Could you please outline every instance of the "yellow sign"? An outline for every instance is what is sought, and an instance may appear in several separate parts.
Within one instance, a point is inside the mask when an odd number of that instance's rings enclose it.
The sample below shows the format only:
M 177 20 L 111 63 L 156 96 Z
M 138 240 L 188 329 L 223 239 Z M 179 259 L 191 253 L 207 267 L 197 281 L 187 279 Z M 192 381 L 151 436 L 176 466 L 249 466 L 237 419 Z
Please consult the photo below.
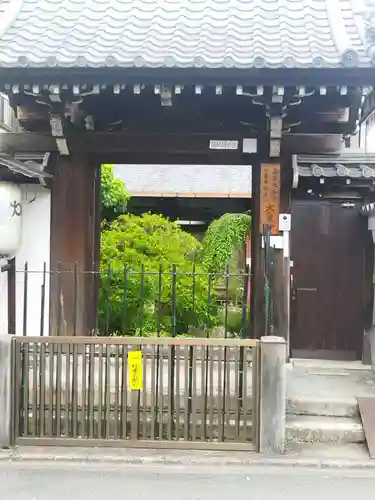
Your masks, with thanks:
M 143 390 L 143 372 L 142 355 L 142 351 L 128 351 L 128 361 L 129 381 L 129 385 L 131 390 Z

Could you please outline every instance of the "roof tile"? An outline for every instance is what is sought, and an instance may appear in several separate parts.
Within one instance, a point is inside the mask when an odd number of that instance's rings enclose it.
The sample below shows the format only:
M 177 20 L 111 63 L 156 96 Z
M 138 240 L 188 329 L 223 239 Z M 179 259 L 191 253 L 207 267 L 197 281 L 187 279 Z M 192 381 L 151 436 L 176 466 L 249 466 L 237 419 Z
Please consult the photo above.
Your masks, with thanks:
M 0 18 L 0 67 L 47 67 L 52 60 L 60 67 L 88 66 L 97 68 L 112 65 L 127 67 L 221 67 L 249 68 L 254 67 L 309 67 L 313 66 L 338 67 L 347 65 L 370 66 L 371 62 L 365 50 L 366 41 L 363 15 L 354 12 L 353 5 L 357 0 L 92 0 L 16 0 L 12 2 L 1 2 L 6 13 L 7 25 Z
M 194 194 L 201 195 L 205 193 L 227 196 L 232 195 L 239 195 L 251 197 L 252 181 L 252 167 L 248 165 L 159 165 L 153 164 L 133 165 L 124 165 L 118 164 L 114 166 L 114 175 L 124 182 L 129 193 L 146 196 L 157 192 L 166 195 L 179 195 Z

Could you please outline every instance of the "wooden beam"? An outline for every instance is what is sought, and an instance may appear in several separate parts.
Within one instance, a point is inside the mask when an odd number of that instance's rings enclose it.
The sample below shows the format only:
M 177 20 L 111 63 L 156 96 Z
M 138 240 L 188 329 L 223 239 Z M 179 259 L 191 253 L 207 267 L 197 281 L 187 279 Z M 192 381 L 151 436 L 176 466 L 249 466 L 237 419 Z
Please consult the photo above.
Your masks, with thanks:
M 189 134 L 149 133 L 127 134 L 121 133 L 117 134 L 113 133 L 87 133 L 84 138 L 84 146 L 87 151 L 94 153 L 104 153 L 108 152 L 121 153 L 129 153 L 152 152 L 160 154 L 182 154 L 186 155 L 191 154 L 197 155 L 204 154 L 214 154 L 235 155 L 242 152 L 243 134 L 215 133 Z M 68 140 L 73 150 L 75 147 L 75 143 L 82 142 L 82 136 L 76 136 Z M 210 141 L 216 142 L 210 146 Z
M 57 151 L 57 148 L 55 140 L 50 134 L 38 133 L 6 133 L 0 134 L 0 153 L 29 153 L 50 152 Z
M 127 153 L 131 154 L 148 152 L 162 154 L 186 154 L 198 155 L 217 154 L 230 156 L 242 153 L 243 134 L 219 133 L 186 134 L 154 133 L 119 133 L 107 132 L 73 133 L 69 131 L 66 136 L 70 150 L 91 153 L 103 154 L 110 153 Z M 49 134 L 39 133 L 9 133 L 0 135 L 0 153 L 31 152 L 57 152 L 56 139 Z M 215 143 L 210 145 L 210 141 L 215 141 Z
M 242 141 L 243 137 L 237 134 L 151 134 L 93 133 L 87 134 L 81 133 L 68 139 L 70 148 L 104 156 L 97 161 L 109 162 L 150 163 L 150 154 L 158 153 L 161 162 L 168 163 L 167 159 L 174 162 L 182 161 L 183 156 L 191 163 L 188 155 L 201 156 L 199 163 L 233 163 L 235 155 L 242 155 Z M 340 151 L 342 139 L 340 135 L 314 134 L 283 134 L 282 148 L 284 152 L 299 154 L 308 153 L 318 153 L 322 154 Z M 32 153 L 57 152 L 56 140 L 49 134 L 43 133 L 5 133 L 0 135 L 0 153 Z M 239 140 L 239 146 L 237 150 L 210 150 L 209 145 L 210 139 L 223 140 Z M 124 158 L 124 154 L 131 155 L 133 158 Z M 252 156 L 248 155 L 250 164 Z
M 90 134 L 79 133 L 68 138 L 70 147 L 96 154 L 111 154 L 115 156 L 125 153 L 134 155 L 150 153 L 157 153 L 167 155 L 187 155 L 187 154 L 218 157 L 224 162 L 226 157 L 231 160 L 233 155 L 242 154 L 242 144 L 243 136 L 238 134 L 149 134 L 99 133 L 88 133 Z M 57 152 L 56 141 L 49 133 L 8 133 L 0 134 L 0 153 L 11 153 Z M 339 151 L 341 147 L 341 135 L 288 133 L 283 135 L 283 150 L 293 153 L 326 153 Z M 223 140 L 239 140 L 239 146 L 237 150 L 210 150 L 209 145 L 210 139 Z M 149 163 L 149 161 L 139 161 Z
M 310 134 L 335 135 L 339 135 L 348 132 L 350 128 L 350 124 L 348 121 L 344 122 L 323 122 L 318 120 L 314 121 L 304 121 L 302 118 L 302 123 L 296 126 L 292 126 L 291 133 Z M 288 128 L 288 121 L 284 125 L 285 128 Z
M 206 85 L 238 85 L 239 81 L 243 86 L 252 85 L 276 85 L 293 86 L 298 85 L 321 86 L 354 86 L 373 85 L 374 76 L 372 67 L 366 68 L 281 68 L 277 70 L 262 68 L 215 68 L 211 69 L 203 68 L 104 68 L 63 68 L 59 67 L 41 68 L 8 68 L 0 73 L 0 88 L 6 90 L 6 85 L 13 84 L 25 85 L 36 84 L 53 84 L 57 82 L 72 84 L 80 83 L 89 85 L 96 84 L 104 84 L 111 85 L 125 81 L 129 84 L 158 84 L 162 81 L 165 85 L 174 84 L 193 85 L 197 84 Z
M 342 138 L 340 135 L 318 134 L 288 133 L 283 135 L 282 149 L 284 153 L 295 154 L 323 154 L 334 153 L 340 151 L 342 146 Z

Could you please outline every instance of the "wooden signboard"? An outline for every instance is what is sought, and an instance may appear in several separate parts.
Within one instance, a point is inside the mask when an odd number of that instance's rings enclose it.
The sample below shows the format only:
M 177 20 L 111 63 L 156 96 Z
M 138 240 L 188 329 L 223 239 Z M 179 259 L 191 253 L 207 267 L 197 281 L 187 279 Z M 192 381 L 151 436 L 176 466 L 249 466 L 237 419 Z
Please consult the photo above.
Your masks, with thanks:
M 272 235 L 278 235 L 278 229 L 279 209 L 280 201 L 280 164 L 275 163 L 261 164 L 260 198 L 260 232 L 263 233 L 264 226 L 268 225 L 270 226 Z

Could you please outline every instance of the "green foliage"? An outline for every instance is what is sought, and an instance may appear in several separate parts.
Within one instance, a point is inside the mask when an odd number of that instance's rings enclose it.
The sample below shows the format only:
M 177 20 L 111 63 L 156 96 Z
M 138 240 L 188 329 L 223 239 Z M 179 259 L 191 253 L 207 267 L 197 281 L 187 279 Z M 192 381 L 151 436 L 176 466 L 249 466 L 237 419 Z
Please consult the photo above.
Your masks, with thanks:
M 251 222 L 251 216 L 247 213 L 227 213 L 212 222 L 207 229 L 203 243 L 203 263 L 214 272 L 220 272 L 224 271 L 226 267 L 233 259 L 236 253 L 245 241 L 250 232 Z
M 219 309 L 218 314 L 219 323 L 222 325 L 227 327 L 227 331 L 238 336 L 242 332 L 243 326 L 243 318 L 244 314 L 250 314 L 247 307 L 244 312 L 243 307 L 237 307 L 229 305 L 226 310 L 226 306 L 223 306 Z
M 126 212 L 127 208 L 127 203 L 130 197 L 126 190 L 124 183 L 119 179 L 114 177 L 113 170 L 113 165 L 109 164 L 103 164 L 101 168 L 101 196 L 102 218 L 108 221 L 111 221 L 119 215 Z
M 104 223 L 101 238 L 101 277 L 100 300 L 100 330 L 105 333 L 120 332 L 132 335 L 138 334 L 142 323 L 142 334 L 161 332 L 188 333 L 191 328 L 215 323 L 214 306 L 208 307 L 207 295 L 208 285 L 208 274 L 203 275 L 204 266 L 197 260 L 200 244 L 192 235 L 183 231 L 178 225 L 159 215 L 149 214 L 138 216 L 127 214 L 110 223 Z M 177 269 L 177 273 L 173 275 L 173 265 Z M 194 267 L 197 274 L 191 273 Z M 177 320 L 173 326 L 173 317 Z

